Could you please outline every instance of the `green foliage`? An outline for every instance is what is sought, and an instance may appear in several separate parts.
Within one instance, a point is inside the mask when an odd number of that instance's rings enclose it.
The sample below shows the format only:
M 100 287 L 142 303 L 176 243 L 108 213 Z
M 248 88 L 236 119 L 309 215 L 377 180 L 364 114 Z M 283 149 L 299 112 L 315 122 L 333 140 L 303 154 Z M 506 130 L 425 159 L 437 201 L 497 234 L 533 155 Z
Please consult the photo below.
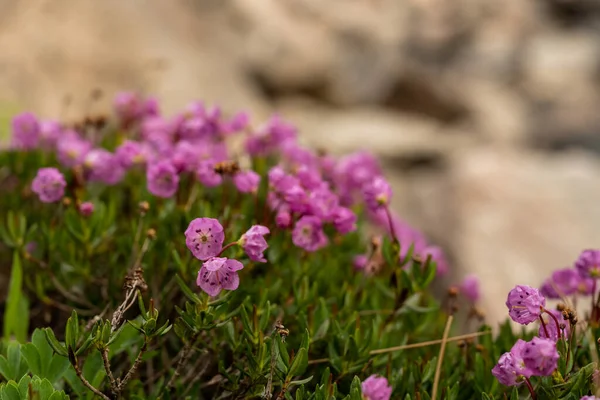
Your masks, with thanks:
M 192 174 L 182 173 L 178 194 L 165 200 L 148 194 L 143 172 L 133 169 L 118 186 L 107 186 L 85 181 L 79 168 L 65 170 L 68 198 L 59 203 L 42 204 L 28 188 L 39 167 L 57 164 L 55 154 L 36 150 L 29 152 L 0 152 L 0 209 L 11 210 L 0 218 L 0 259 L 12 260 L 10 283 L 3 318 L 3 339 L 0 346 L 0 399 L 122 398 L 135 399 L 217 398 L 230 399 L 362 400 L 361 382 L 375 373 L 386 378 L 393 390 L 393 399 L 432 399 L 434 387 L 439 388 L 436 399 L 520 399 L 528 394 L 526 386 L 504 388 L 490 372 L 504 352 L 509 351 L 518 338 L 531 338 L 532 332 L 515 333 L 508 322 L 499 327 L 496 335 L 474 315 L 472 305 L 462 298 L 436 295 L 432 285 L 436 278 L 436 261 L 416 254 L 415 245 L 384 237 L 376 247 L 363 229 L 346 235 L 328 231 L 330 246 L 311 253 L 293 245 L 292 231 L 275 227 L 274 214 L 266 204 L 269 186 L 264 177 L 275 161 L 270 157 L 253 157 L 252 165 L 264 178 L 256 194 L 237 193 L 228 176 L 224 185 L 215 188 L 201 187 Z M 239 289 L 210 297 L 198 288 L 195 281 L 202 264 L 186 247 L 184 232 L 191 219 L 207 216 L 221 220 L 229 246 L 221 255 L 242 261 Z M 578 333 L 570 346 L 559 340 L 560 363 L 554 376 L 533 379 L 537 399 L 577 399 L 591 392 L 598 331 L 590 336 Z M 265 264 L 252 261 L 236 241 L 255 223 L 271 227 Z M 368 252 L 379 261 L 374 270 L 356 271 L 352 264 L 355 255 Z M 125 133 L 110 126 L 98 136 L 111 151 Z M 453 307 L 456 320 L 442 355 L 439 342 Z M 77 204 L 89 200 L 94 202 L 95 211 L 89 217 L 78 211 Z M 367 224 L 366 214 L 356 205 L 359 228 Z M 477 332 L 459 341 L 452 337 L 465 332 Z

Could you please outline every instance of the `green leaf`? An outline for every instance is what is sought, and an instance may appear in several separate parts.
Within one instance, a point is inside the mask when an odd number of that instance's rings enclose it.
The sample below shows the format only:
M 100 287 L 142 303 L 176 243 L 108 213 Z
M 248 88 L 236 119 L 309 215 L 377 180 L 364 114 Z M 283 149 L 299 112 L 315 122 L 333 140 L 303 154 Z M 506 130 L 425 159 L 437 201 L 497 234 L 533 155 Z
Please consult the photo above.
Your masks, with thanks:
M 57 354 L 64 357 L 67 357 L 68 355 L 66 348 L 57 340 L 54 333 L 51 328 L 44 328 L 44 332 L 48 343 Z
M 79 325 L 78 318 L 77 314 L 75 310 L 73 310 L 71 316 L 67 321 L 65 332 L 65 342 L 67 349 L 71 349 L 75 351 L 77 347 L 77 343 L 79 335 Z
M 2 391 L 2 400 L 21 400 L 21 397 L 19 393 L 19 389 L 16 382 L 13 381 L 9 381 L 4 387 Z
M 40 377 L 46 377 L 51 361 L 53 357 L 53 351 L 48 342 L 45 334 L 43 330 L 39 329 L 35 329 L 32 335 L 31 343 L 35 346 L 37 351 L 40 357 L 42 370 Z
M 6 357 L 0 355 L 0 374 L 7 380 L 13 379 L 15 374 L 14 373 L 11 368 Z
M 25 375 L 19 380 L 18 385 L 19 391 L 22 397 L 25 398 L 27 397 L 27 394 L 29 386 L 32 380 L 32 379 L 29 375 Z
M 14 250 L 8 294 L 6 301 L 6 308 L 4 316 L 4 337 L 9 340 L 13 335 L 20 342 L 25 342 L 27 338 L 27 331 L 23 329 L 23 319 L 29 320 L 28 315 L 23 315 L 23 300 L 24 296 L 22 291 L 23 279 L 23 273 L 21 259 L 18 250 Z
M 22 360 L 21 355 L 21 345 L 15 342 L 11 342 L 8 347 L 7 352 L 7 357 L 8 363 L 13 374 L 13 378 L 15 381 L 20 380 L 23 375 L 27 372 L 27 367 L 26 363 Z
M 310 382 L 313 378 L 312 374 L 310 377 L 300 380 L 289 381 L 291 382 L 289 384 L 291 388 L 293 385 L 297 386 Z
M 288 373 L 288 379 L 294 376 L 298 376 L 303 374 L 307 367 L 308 363 L 308 354 L 306 348 L 301 348 L 296 355 L 293 360 Z
M 43 379 L 38 387 L 38 391 L 41 398 L 42 399 L 47 399 L 55 392 L 54 388 L 48 379 Z
M 41 358 L 36 346 L 32 343 L 28 343 L 21 346 L 21 353 L 28 365 L 29 369 L 34 375 L 43 376 L 44 371 Z
M 180 274 L 176 274 L 175 277 L 176 281 L 181 289 L 183 293 L 188 299 L 197 304 L 201 302 L 200 298 L 194 293 L 192 291 L 189 287 L 187 283 L 178 275 Z
M 48 379 L 53 384 L 57 383 L 63 376 L 69 367 L 70 363 L 68 359 L 64 357 L 55 355 L 52 359 L 50 363 L 47 371 L 44 377 Z

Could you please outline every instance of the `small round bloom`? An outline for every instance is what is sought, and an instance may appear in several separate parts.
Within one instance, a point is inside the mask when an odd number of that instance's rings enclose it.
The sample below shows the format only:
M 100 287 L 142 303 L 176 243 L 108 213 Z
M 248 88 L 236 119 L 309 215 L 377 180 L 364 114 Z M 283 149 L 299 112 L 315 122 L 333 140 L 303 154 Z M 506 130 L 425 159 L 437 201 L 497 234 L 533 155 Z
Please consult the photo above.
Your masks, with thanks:
M 283 229 L 288 228 L 291 226 L 292 218 L 290 213 L 288 209 L 286 208 L 281 208 L 277 213 L 275 217 L 276 226 Z
M 224 229 L 217 219 L 210 218 L 197 218 L 192 220 L 185 232 L 186 240 L 186 245 L 195 257 L 201 260 L 206 260 L 219 254 L 221 250 L 224 239 Z
M 175 168 L 169 161 L 163 160 L 153 164 L 148 168 L 146 173 L 147 177 L 147 187 L 149 192 L 156 196 L 166 198 L 172 197 L 177 191 L 179 183 L 179 177 Z
M 243 193 L 256 193 L 258 189 L 260 181 L 260 175 L 253 171 L 250 170 L 246 171 L 241 171 L 237 173 L 233 176 L 233 181 L 238 190 Z
M 592 395 L 585 395 L 587 396 L 583 396 L 580 400 L 600 400 L 600 398 L 597 397 Z
M 480 297 L 479 280 L 475 275 L 467 275 L 463 280 L 460 286 L 461 292 L 468 300 L 474 303 L 478 301 Z
M 264 257 L 263 252 L 269 247 L 264 237 L 264 235 L 271 233 L 267 227 L 260 225 L 254 225 L 244 234 L 242 236 L 238 242 L 238 244 L 242 246 L 244 250 L 251 260 L 259 262 L 264 262 L 268 261 Z
M 206 261 L 200 269 L 198 275 L 196 284 L 204 291 L 211 296 L 217 296 L 223 289 L 228 290 L 236 290 L 239 286 L 239 277 L 237 271 L 243 269 L 243 264 L 237 260 L 218 257 L 213 257 Z
M 62 165 L 69 168 L 80 165 L 83 161 L 86 154 L 90 151 L 92 147 L 91 143 L 83 139 L 75 132 L 70 131 L 65 133 L 58 139 L 57 146 L 57 157 Z
M 123 168 L 130 168 L 135 165 L 140 165 L 146 162 L 148 157 L 147 150 L 141 143 L 134 141 L 130 140 L 126 140 L 118 147 L 115 152 L 117 159 Z
M 335 228 L 338 232 L 342 234 L 346 234 L 356 230 L 356 222 L 357 218 L 355 213 L 351 210 L 345 207 L 339 206 L 334 209 L 332 214 L 333 224 Z
M 545 305 L 546 301 L 537 289 L 524 285 L 518 285 L 510 291 L 507 298 L 506 305 L 508 307 L 510 317 L 516 322 L 526 325 L 536 320 L 541 314 Z
M 376 177 L 372 182 L 366 184 L 363 190 L 363 193 L 365 201 L 370 210 L 376 210 L 380 208 L 389 204 L 391 198 L 392 192 L 391 188 L 389 184 L 384 178 L 380 177 Z
M 550 339 L 556 342 L 558 340 L 562 337 L 566 340 L 568 340 L 570 333 L 570 326 L 568 321 L 565 321 L 564 317 L 562 313 L 556 310 L 549 310 L 550 313 L 555 317 L 559 324 L 557 327 L 555 320 L 545 313 L 543 316 L 545 327 L 541 323 L 538 332 L 538 336 L 542 338 Z M 549 333 L 546 336 L 546 330 Z
M 358 270 L 362 270 L 365 269 L 369 261 L 368 255 L 364 254 L 359 254 L 361 255 L 356 255 L 353 260 L 353 264 L 354 268 Z
M 328 242 L 327 237 L 323 231 L 321 220 L 314 216 L 302 216 L 296 223 L 292 233 L 292 240 L 295 245 L 307 251 L 312 252 L 317 250 L 327 245 Z
M 85 156 L 83 164 L 89 174 L 90 181 L 98 181 L 113 185 L 119 182 L 123 177 L 125 172 L 115 155 L 104 149 L 98 148 L 89 151 Z
M 66 186 L 66 182 L 64 176 L 58 169 L 49 167 L 50 168 L 42 168 L 38 170 L 37 174 L 32 183 L 32 191 L 37 194 L 42 202 L 47 203 L 58 202 L 64 195 L 64 191 Z
M 91 202 L 84 202 L 79 205 L 79 213 L 84 216 L 88 217 L 93 213 L 94 209 L 94 204 Z
M 577 292 L 579 285 L 582 279 L 576 270 L 572 268 L 564 268 L 553 272 L 550 278 L 546 280 L 540 289 L 540 292 L 547 298 L 557 299 L 569 295 L 571 295 Z
M 581 277 L 586 278 L 592 278 L 596 279 L 600 278 L 600 250 L 587 249 L 582 252 L 579 257 L 575 264 L 575 268 L 579 273 Z
M 506 386 L 518 386 L 525 380 L 522 378 L 531 376 L 530 371 L 525 366 L 522 355 L 526 342 L 520 339 L 519 338 L 509 353 L 508 351 L 500 357 L 496 366 L 492 369 L 492 373 L 498 380 L 502 384 Z
M 390 400 L 392 392 L 392 387 L 388 383 L 387 378 L 376 375 L 372 375 L 362 382 L 361 386 L 362 394 L 366 400 Z
M 216 187 L 222 183 L 222 176 L 214 171 L 215 162 L 211 160 L 203 160 L 200 161 L 196 170 L 196 176 L 198 180 L 202 184 L 207 187 Z
M 22 149 L 27 150 L 36 148 L 38 146 L 40 138 L 40 125 L 36 117 L 32 113 L 26 112 L 18 115 L 13 118 L 12 122 L 13 142 L 13 146 L 18 149 Z
M 556 342 L 549 339 L 534 337 L 533 339 L 525 344 L 522 354 L 526 368 L 530 370 L 533 376 L 548 376 L 552 374 L 557 367 L 557 363 L 559 358 L 559 354 L 556 347 Z

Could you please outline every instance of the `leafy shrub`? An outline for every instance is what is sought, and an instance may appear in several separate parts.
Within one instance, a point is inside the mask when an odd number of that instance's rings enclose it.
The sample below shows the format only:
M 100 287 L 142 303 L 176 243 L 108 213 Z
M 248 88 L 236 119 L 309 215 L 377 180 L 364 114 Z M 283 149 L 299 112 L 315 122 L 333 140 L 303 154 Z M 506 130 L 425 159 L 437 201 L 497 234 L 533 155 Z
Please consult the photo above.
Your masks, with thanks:
M 479 295 L 474 276 L 436 296 L 430 285 L 448 269 L 443 253 L 390 210 L 391 190 L 374 158 L 361 152 L 338 158 L 299 146 L 294 127 L 277 116 L 255 128 L 243 112 L 226 119 L 219 110 L 194 103 L 172 119 L 160 115 L 156 101 L 125 93 L 116 98 L 114 118 L 90 116 L 74 125 L 40 120 L 28 112 L 14 118 L 11 148 L 0 153 L 1 259 L 11 261 L 11 277 L 4 315 L 0 399 L 146 398 L 389 399 L 516 399 L 529 393 L 539 399 L 577 399 L 596 390 L 598 321 L 600 313 L 596 298 L 597 258 L 585 252 L 575 269 L 547 281 L 540 292 L 528 286 L 516 287 L 507 300 L 510 316 L 522 324 L 541 321 L 537 338 L 525 330 L 517 335 L 507 321 L 494 336 L 475 306 Z M 578 322 L 570 297 L 592 296 L 593 312 Z M 546 298 L 562 298 L 561 312 L 546 309 Z M 462 336 L 456 320 L 464 324 Z

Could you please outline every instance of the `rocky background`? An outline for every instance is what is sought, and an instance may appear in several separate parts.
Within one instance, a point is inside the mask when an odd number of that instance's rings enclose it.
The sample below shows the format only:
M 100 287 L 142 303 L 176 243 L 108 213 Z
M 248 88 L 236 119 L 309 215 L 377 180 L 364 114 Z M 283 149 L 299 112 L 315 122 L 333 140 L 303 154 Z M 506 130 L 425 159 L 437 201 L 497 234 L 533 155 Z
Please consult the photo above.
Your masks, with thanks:
M 582 248 L 600 245 L 600 3 L 596 0 L 536 0 L 495 2 L 486 0 L 125 0 L 36 0 L 28 1 L 0 0 L 0 107 L 4 112 L 28 109 L 49 117 L 75 118 L 83 113 L 107 111 L 114 92 L 124 89 L 141 90 L 159 97 L 168 113 L 196 98 L 220 104 L 227 110 L 250 109 L 259 119 L 277 110 L 299 126 L 304 141 L 337 153 L 369 148 L 381 158 L 396 188 L 396 208 L 409 221 L 448 251 L 453 271 L 447 282 L 455 282 L 471 271 L 479 274 L 483 285 L 483 306 L 492 319 L 504 318 L 506 292 L 516 283 L 538 285 L 551 270 L 571 264 Z M 100 101 L 91 101 L 90 93 L 99 87 L 105 95 Z

